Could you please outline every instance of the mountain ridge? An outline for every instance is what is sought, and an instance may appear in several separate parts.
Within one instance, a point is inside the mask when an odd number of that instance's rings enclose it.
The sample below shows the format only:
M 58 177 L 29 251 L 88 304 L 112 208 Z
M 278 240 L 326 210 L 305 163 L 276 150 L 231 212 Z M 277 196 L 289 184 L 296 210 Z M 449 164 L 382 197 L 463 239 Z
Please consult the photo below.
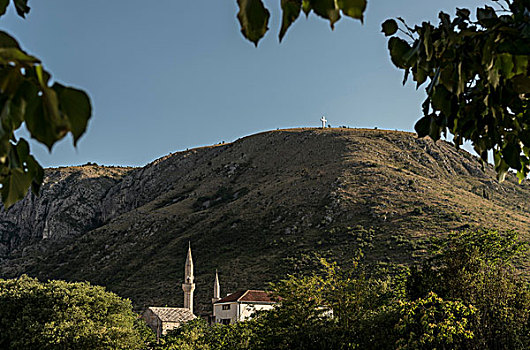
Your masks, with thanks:
M 214 270 L 219 269 L 222 289 L 226 291 L 262 287 L 286 274 L 310 269 L 314 253 L 343 262 L 350 261 L 360 248 L 373 264 L 393 263 L 406 264 L 421 261 L 427 249 L 425 238 L 458 229 L 483 227 L 516 230 L 528 241 L 530 208 L 526 203 L 530 189 L 527 183 L 519 184 L 513 175 L 500 185 L 490 165 L 483 172 L 477 158 L 445 142 L 416 138 L 412 133 L 366 129 L 331 129 L 301 128 L 270 131 L 248 136 L 231 143 L 204 147 L 173 153 L 139 168 L 101 167 L 94 165 L 48 169 L 41 196 L 37 198 L 31 194 L 8 210 L 0 212 L 0 277 L 11 277 L 26 273 L 44 279 L 90 280 L 132 299 L 138 309 L 148 305 L 180 305 L 182 296 L 180 289 L 187 243 L 191 240 L 196 268 L 196 301 L 200 313 L 208 309 Z M 528 258 L 520 268 L 527 273 L 529 268 Z

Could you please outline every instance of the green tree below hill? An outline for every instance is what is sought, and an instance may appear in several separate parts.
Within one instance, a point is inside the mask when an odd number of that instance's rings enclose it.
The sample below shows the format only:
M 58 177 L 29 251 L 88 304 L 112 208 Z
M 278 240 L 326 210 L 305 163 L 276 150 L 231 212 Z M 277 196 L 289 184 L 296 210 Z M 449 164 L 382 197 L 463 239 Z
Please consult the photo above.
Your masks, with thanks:
M 137 315 L 133 313 L 130 301 L 123 299 L 99 286 L 92 286 L 87 283 L 69 283 L 62 281 L 53 281 L 42 283 L 33 278 L 23 276 L 17 279 L 5 280 L 0 279 L 0 349 L 133 349 L 142 348 L 142 339 L 136 323 Z

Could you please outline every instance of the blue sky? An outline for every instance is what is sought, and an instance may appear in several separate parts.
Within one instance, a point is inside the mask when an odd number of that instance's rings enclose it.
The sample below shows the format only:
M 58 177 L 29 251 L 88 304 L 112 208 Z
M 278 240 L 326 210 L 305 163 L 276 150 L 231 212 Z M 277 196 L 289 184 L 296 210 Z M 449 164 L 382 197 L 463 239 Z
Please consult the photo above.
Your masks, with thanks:
M 169 153 L 193 147 L 231 141 L 253 133 L 280 128 L 318 126 L 320 117 L 325 114 L 331 126 L 372 127 L 413 131 L 414 122 L 420 118 L 424 89 L 416 90 L 412 84 L 401 85 L 402 73 L 391 64 L 380 24 L 389 17 L 402 16 L 411 25 L 426 20 L 436 21 L 440 9 L 453 14 L 456 7 L 476 8 L 487 1 L 369 0 L 364 24 L 344 17 L 331 32 L 328 23 L 312 14 L 308 19 L 301 17 L 290 29 L 282 43 L 278 44 L 279 16 L 279 0 L 264 2 L 272 13 L 269 32 L 257 49 L 240 34 L 235 0 L 176 1 L 102 0 L 30 0 L 31 12 L 25 21 L 11 11 L 0 19 L 0 27 L 15 36 L 26 51 L 39 57 L 57 81 L 83 89 L 91 96 L 94 112 L 87 131 L 75 149 L 69 137 L 56 145 L 51 154 L 40 144 L 32 142 L 32 151 L 44 167 L 95 163 L 99 164 L 140 166 Z

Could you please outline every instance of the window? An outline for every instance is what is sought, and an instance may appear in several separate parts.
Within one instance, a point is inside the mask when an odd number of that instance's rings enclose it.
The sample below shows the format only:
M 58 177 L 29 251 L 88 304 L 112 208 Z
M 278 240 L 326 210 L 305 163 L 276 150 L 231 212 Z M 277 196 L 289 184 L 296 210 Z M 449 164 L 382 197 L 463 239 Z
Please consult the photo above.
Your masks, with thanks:
M 231 320 L 232 319 L 221 319 L 221 323 L 224 325 L 229 325 Z
M 227 305 L 222 305 L 222 310 L 230 310 L 230 304 L 225 304 Z

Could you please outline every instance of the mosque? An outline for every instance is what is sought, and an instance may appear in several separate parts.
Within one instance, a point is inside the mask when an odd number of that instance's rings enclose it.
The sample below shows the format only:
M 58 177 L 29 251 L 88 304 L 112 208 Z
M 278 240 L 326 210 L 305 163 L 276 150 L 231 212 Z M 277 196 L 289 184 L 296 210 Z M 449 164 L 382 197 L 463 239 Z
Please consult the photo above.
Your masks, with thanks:
M 213 312 L 208 318 L 209 324 L 222 324 L 226 325 L 249 319 L 255 311 L 272 309 L 275 303 L 270 294 L 262 290 L 244 290 L 229 294 L 221 299 L 220 285 L 218 275 L 216 271 L 213 289 L 213 296 L 212 300 Z M 184 283 L 182 285 L 182 289 L 184 293 L 184 304 L 182 308 L 170 307 L 148 307 L 141 316 L 156 334 L 157 340 L 168 331 L 177 328 L 183 324 L 196 318 L 193 312 L 193 296 L 195 288 L 194 277 L 194 269 L 191 248 L 189 244 L 185 265 Z

